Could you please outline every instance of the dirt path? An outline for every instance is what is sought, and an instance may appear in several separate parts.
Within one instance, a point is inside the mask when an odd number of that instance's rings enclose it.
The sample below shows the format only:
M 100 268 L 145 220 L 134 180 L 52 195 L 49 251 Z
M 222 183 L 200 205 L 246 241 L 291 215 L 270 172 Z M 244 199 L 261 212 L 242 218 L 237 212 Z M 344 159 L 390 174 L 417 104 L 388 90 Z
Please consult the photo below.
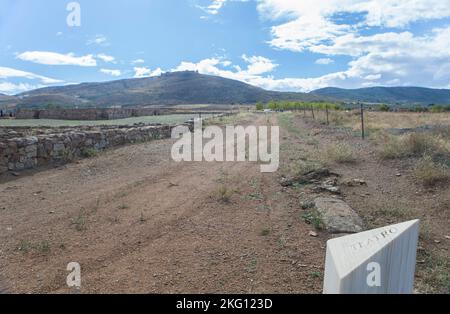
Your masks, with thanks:
M 307 235 L 312 228 L 299 219 L 299 200 L 283 193 L 277 174 L 261 174 L 257 163 L 175 163 L 170 160 L 171 139 L 130 146 L 106 152 L 97 157 L 62 167 L 29 174 L 0 184 L 0 277 L 10 292 L 43 293 L 67 292 L 66 281 L 68 262 L 79 262 L 82 269 L 82 292 L 173 293 L 223 292 L 230 293 L 310 293 L 321 292 L 325 237 L 312 238 Z M 230 191 L 230 202 L 220 201 L 220 191 Z M 284 130 L 284 141 L 290 141 L 289 133 Z M 265 118 L 259 117 L 256 124 L 265 124 Z

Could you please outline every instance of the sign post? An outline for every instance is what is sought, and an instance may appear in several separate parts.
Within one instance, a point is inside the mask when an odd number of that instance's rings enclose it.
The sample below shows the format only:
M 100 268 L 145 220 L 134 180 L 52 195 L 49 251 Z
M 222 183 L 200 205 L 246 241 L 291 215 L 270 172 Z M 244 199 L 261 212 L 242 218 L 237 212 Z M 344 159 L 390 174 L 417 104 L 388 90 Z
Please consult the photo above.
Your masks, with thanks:
M 411 294 L 413 290 L 417 247 L 419 231 L 419 219 L 402 223 L 334 239 L 328 241 L 325 267 L 324 294 Z

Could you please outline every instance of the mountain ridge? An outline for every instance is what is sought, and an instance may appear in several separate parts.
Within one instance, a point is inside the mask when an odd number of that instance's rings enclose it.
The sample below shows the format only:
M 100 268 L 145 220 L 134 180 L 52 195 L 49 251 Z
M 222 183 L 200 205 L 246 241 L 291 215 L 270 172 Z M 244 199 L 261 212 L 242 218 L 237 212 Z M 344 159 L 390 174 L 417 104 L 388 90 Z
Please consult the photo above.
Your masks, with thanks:
M 47 87 L 20 93 L 14 96 L 0 94 L 0 104 L 17 106 L 19 108 L 42 108 L 50 105 L 71 108 L 125 106 L 144 106 L 159 105 L 166 106 L 184 104 L 253 104 L 258 102 L 281 101 L 317 101 L 350 102 L 382 103 L 406 105 L 450 104 L 450 89 L 434 89 L 422 87 L 376 87 L 353 89 L 345 89 L 333 87 L 327 87 L 307 93 L 270 91 L 239 81 L 221 77 L 201 74 L 190 71 L 182 72 L 169 72 L 156 77 L 137 78 L 100 82 L 96 82 L 59 86 Z
M 448 105 L 450 104 L 450 89 L 437 89 L 413 86 L 403 87 L 391 87 L 375 86 L 375 87 L 352 89 L 347 89 L 332 87 L 328 87 L 312 91 L 311 93 L 320 96 L 327 97 L 343 101 L 350 101 L 355 102 L 357 101 L 373 103 L 377 103 L 423 105 L 437 104 Z
M 117 105 L 124 106 L 167 105 L 190 104 L 224 104 L 237 103 L 248 104 L 260 102 L 267 102 L 272 100 L 315 101 L 323 99 L 323 97 L 305 93 L 297 93 L 269 91 L 238 81 L 220 77 L 200 74 L 196 72 L 185 71 L 166 73 L 157 77 L 126 79 L 96 83 L 85 83 L 74 85 L 47 87 L 18 94 L 19 102 L 18 106 L 23 108 L 48 105 L 50 103 L 55 105 L 75 107 L 87 107 L 91 106 L 104 107 Z

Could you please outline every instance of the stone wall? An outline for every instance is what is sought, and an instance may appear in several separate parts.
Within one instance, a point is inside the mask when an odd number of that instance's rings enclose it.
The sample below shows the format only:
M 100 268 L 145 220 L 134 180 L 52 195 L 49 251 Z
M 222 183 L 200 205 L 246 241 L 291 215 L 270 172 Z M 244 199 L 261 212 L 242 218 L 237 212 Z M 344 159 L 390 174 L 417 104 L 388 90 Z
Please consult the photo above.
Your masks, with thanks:
M 16 113 L 16 119 L 47 119 L 70 120 L 110 120 L 134 117 L 159 115 L 163 114 L 166 110 L 156 107 L 149 108 L 97 108 L 75 109 L 19 109 Z
M 0 141 L 0 174 L 10 171 L 17 171 L 34 168 L 47 165 L 66 163 L 77 157 L 88 157 L 101 150 L 130 143 L 135 143 L 165 138 L 170 138 L 173 126 L 139 126 L 135 127 L 119 127 L 101 128 L 79 131 L 73 130 L 62 133 L 52 134 L 44 134 L 33 136 L 14 138 L 7 138 Z

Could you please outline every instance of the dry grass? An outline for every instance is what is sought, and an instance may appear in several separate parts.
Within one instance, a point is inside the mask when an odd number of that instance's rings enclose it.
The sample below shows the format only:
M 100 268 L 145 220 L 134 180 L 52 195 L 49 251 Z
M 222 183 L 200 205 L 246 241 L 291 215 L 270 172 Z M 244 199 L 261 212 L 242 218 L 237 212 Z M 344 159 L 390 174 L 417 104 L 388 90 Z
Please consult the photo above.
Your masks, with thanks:
M 368 130 L 386 130 L 396 128 L 396 129 L 415 128 L 426 125 L 435 125 L 450 126 L 450 113 L 414 113 L 410 112 L 406 113 L 382 112 L 373 112 L 365 111 L 365 125 Z M 330 113 L 330 118 L 331 124 L 339 125 L 350 128 L 355 132 L 361 130 L 361 126 L 359 112 L 358 110 L 349 112 L 341 111 L 334 111 Z
M 429 155 L 437 158 L 446 156 L 450 153 L 449 144 L 442 136 L 429 133 L 413 133 L 401 136 L 394 136 L 383 133 L 378 135 L 376 140 L 380 147 L 379 154 L 382 159 L 391 159 L 413 157 L 419 157 L 425 155 Z
M 450 173 L 448 168 L 434 161 L 432 157 L 427 155 L 420 159 L 417 163 L 413 171 L 415 179 L 420 183 L 427 187 L 431 187 L 441 182 L 447 181 L 450 177 Z
M 333 143 L 327 147 L 325 153 L 323 157 L 323 161 L 326 163 L 332 162 L 341 163 L 351 163 L 356 162 L 356 158 L 353 150 L 348 144 L 344 143 Z

